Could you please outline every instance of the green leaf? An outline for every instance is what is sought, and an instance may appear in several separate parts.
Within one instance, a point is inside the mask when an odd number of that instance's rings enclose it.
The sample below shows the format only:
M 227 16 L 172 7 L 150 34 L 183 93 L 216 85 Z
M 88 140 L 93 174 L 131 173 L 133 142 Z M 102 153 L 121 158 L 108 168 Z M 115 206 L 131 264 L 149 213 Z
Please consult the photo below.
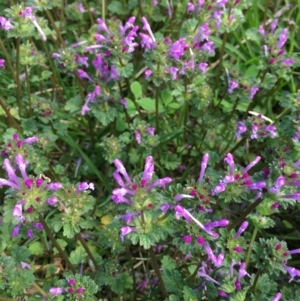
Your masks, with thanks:
M 114 14 L 125 15 L 127 12 L 126 7 L 123 7 L 122 2 L 118 1 L 114 1 L 110 3 L 107 7 L 108 10 Z
M 83 247 L 81 246 L 80 246 L 75 249 L 77 250 L 72 251 L 70 255 L 70 259 L 71 263 L 75 265 L 80 264 L 85 261 L 87 255 Z
M 52 74 L 52 72 L 47 70 L 42 71 L 42 75 L 41 73 L 42 76 L 43 81 L 44 80 L 50 78 L 50 77 Z
M 173 97 L 170 91 L 171 90 L 166 89 L 162 91 L 161 94 L 161 98 L 162 100 L 164 105 L 167 106 L 172 103 L 173 99 Z
M 135 81 L 131 84 L 130 88 L 131 86 L 131 90 L 137 100 L 139 98 L 142 96 L 142 88 L 139 82 Z
M 82 101 L 80 96 L 75 96 L 67 101 L 65 106 L 65 110 L 70 112 L 71 113 L 79 112 L 81 109 L 82 105 Z
M 293 229 L 294 228 L 292 224 L 288 221 L 286 220 L 282 220 L 282 221 L 286 228 L 291 229 Z
M 28 248 L 31 252 L 34 255 L 38 255 L 43 254 L 44 250 L 44 249 L 41 243 L 37 241 L 34 241 L 36 242 L 31 243 Z
M 183 293 L 184 301 L 196 301 L 198 300 L 197 296 L 193 290 L 193 289 L 186 286 L 184 286 L 183 291 Z
M 151 112 L 149 111 L 155 112 L 156 110 L 155 103 L 155 99 L 149 98 L 145 97 L 147 98 L 142 98 L 136 101 L 144 110 Z M 164 109 L 161 103 L 159 101 L 158 111 L 163 113 Z

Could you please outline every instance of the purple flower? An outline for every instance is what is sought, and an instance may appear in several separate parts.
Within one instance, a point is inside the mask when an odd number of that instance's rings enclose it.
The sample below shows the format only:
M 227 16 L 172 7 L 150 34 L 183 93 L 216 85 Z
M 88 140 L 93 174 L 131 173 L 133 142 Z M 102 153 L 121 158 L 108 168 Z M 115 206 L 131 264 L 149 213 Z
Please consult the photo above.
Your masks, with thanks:
M 288 266 L 284 266 L 284 267 L 289 274 L 290 274 L 291 278 L 289 281 L 289 282 L 293 281 L 295 277 L 300 277 L 300 270 L 297 269 L 293 267 Z M 298 279 L 297 283 L 299 281 Z
M 249 98 L 252 100 L 255 94 L 258 92 L 259 88 L 257 86 L 253 86 L 255 87 L 250 88 L 249 94 Z
M 229 94 L 233 93 L 233 91 L 239 87 L 239 85 L 237 81 L 229 79 L 228 82 L 228 86 L 229 84 L 228 90 L 227 90 Z
M 153 127 L 149 127 L 147 130 L 147 131 L 151 136 L 155 136 L 154 135 L 155 128 Z
M 140 132 L 136 131 L 135 134 L 135 138 L 138 144 L 141 144 L 141 136 Z
M 148 68 L 145 72 L 145 78 L 146 80 L 150 77 L 153 72 L 149 69 Z
M 93 183 L 88 184 L 87 182 L 81 182 L 83 183 L 79 183 L 77 188 L 76 193 L 78 193 L 85 190 L 89 189 L 94 190 L 95 188 Z
M 177 80 L 177 73 L 179 69 L 176 67 L 170 67 L 169 70 L 170 75 L 171 73 L 172 79 L 173 81 Z
M 169 55 L 170 57 L 175 59 L 175 61 L 177 61 L 181 58 L 180 57 L 184 55 L 186 49 L 188 49 L 188 45 L 185 43 L 185 39 L 184 38 L 180 38 L 180 39 L 176 41 L 169 46 Z
M 4 66 L 5 60 L 4 59 L 0 59 L 0 68 L 6 69 L 5 68 L 5 64 Z
M 276 30 L 278 23 L 278 19 L 274 19 L 271 24 L 271 26 L 270 24 L 271 28 L 270 32 L 273 33 L 274 33 L 275 29 Z
M 85 10 L 82 3 L 81 2 L 77 4 L 77 9 L 78 7 L 79 12 L 84 13 L 85 11 Z
M 49 292 L 50 294 L 55 296 L 56 295 L 62 294 L 65 290 L 64 288 L 57 287 L 54 287 L 50 288 Z
M 243 173 L 246 173 L 254 166 L 260 161 L 261 157 L 259 156 L 258 156 L 244 168 Z
M 249 225 L 247 221 L 244 221 L 241 225 L 234 237 L 235 239 L 239 238 L 242 233 L 247 229 L 248 225 Z
M 33 16 L 32 12 L 32 8 L 30 7 L 26 7 L 24 11 L 23 17 L 28 17 L 37 29 L 41 36 L 43 41 L 46 41 L 47 40 L 46 36 L 41 28 L 37 22 L 35 17 Z
M 281 299 L 282 295 L 280 292 L 278 293 L 277 293 L 273 299 L 270 301 L 279 301 Z
M 287 40 L 287 35 L 288 31 L 286 27 L 285 29 L 283 29 L 279 37 L 279 40 L 277 44 L 278 49 L 281 49 L 283 47 Z
M 229 168 L 230 175 L 233 175 L 234 171 L 234 160 L 232 154 L 228 153 L 224 159 L 224 161 L 228 164 Z
M 148 35 L 143 33 L 139 33 L 140 37 L 142 38 L 141 43 L 142 48 L 151 49 L 153 49 L 155 47 L 155 43 L 152 38 Z
M 204 23 L 199 29 L 194 38 L 195 43 L 196 42 L 200 42 L 206 40 L 208 40 L 208 36 L 210 35 L 209 23 Z
M 207 165 L 207 164 L 209 160 L 209 154 L 207 153 L 205 154 L 204 154 L 202 159 L 200 172 L 198 180 L 199 185 L 201 183 L 202 183 L 205 172 Z
M 150 37 L 151 37 L 152 41 L 152 42 L 154 45 L 155 46 L 156 39 L 155 38 L 148 22 L 146 18 L 144 17 L 142 17 L 143 28 L 142 29 L 148 32 Z
M 247 131 L 247 127 L 246 126 L 242 121 L 238 121 L 237 124 L 236 128 L 236 132 L 235 136 L 238 138 L 241 138 L 241 134 Z
M 284 66 L 288 68 L 295 63 L 295 60 L 291 58 L 285 58 L 287 59 L 283 59 L 280 61 Z
M 202 72 L 202 74 L 205 74 L 206 72 L 207 66 L 208 68 L 208 64 L 204 62 L 203 62 L 199 64 L 198 63 L 198 67 Z
M 79 75 L 80 78 L 85 78 L 92 82 L 93 82 L 93 80 L 84 70 L 80 69 L 77 70 L 77 71 Z
M 3 29 L 7 31 L 14 28 L 14 26 L 10 23 L 11 19 L 7 19 L 1 16 L 0 17 L 0 27 Z
M 108 35 L 112 35 L 111 34 L 107 27 L 105 23 L 102 19 L 98 18 L 97 19 L 98 26 L 97 29 L 99 31 L 105 31 Z
M 123 243 L 124 240 L 124 237 L 130 233 L 133 232 L 137 232 L 137 229 L 134 227 L 127 226 L 123 226 L 122 228 L 121 226 L 121 232 L 120 237 Z
M 191 12 L 195 10 L 195 7 L 193 3 L 191 2 L 190 1 L 187 5 L 187 12 Z

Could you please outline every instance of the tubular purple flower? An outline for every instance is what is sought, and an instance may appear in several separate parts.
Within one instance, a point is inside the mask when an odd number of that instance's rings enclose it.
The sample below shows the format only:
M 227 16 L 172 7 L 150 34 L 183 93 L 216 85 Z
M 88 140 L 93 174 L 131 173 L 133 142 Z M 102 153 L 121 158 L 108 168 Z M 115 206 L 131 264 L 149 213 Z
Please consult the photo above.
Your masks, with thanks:
M 249 91 L 249 98 L 252 100 L 256 93 L 258 92 L 259 88 L 256 86 L 252 87 L 251 87 Z
M 221 267 L 223 264 L 225 256 L 225 253 L 223 252 L 219 254 L 216 260 L 215 266 L 217 267 Z
M 280 198 L 289 199 L 293 199 L 299 201 L 300 201 L 300 191 L 296 192 L 292 193 L 294 194 L 281 195 Z
M 56 295 L 62 294 L 65 290 L 64 288 L 57 287 L 54 287 L 50 288 L 49 292 L 50 294 L 55 296 Z
M 52 192 L 56 192 L 58 190 L 62 188 L 62 184 L 58 182 L 53 182 L 55 183 L 49 183 L 46 187 L 46 189 L 50 189 Z
M 55 197 L 49 197 L 46 202 L 50 205 L 53 206 L 58 202 L 58 199 Z
M 171 205 L 167 203 L 166 203 L 162 205 L 161 206 L 160 208 L 163 213 L 165 213 L 170 209 Z
M 32 144 L 39 141 L 38 137 L 34 136 L 32 137 L 31 137 L 24 139 L 24 141 L 23 142 L 29 145 L 33 145 Z
M 248 189 L 252 190 L 256 190 L 256 189 L 260 190 L 266 187 L 266 183 L 264 182 L 259 182 L 255 183 L 252 184 L 248 185 L 247 184 Z
M 246 126 L 242 121 L 238 121 L 236 127 L 236 132 L 235 136 L 238 138 L 241 138 L 241 134 L 247 131 L 247 127 Z
M 123 226 L 123 228 L 122 226 L 120 230 L 121 232 L 120 237 L 123 243 L 124 240 L 124 237 L 130 233 L 133 232 L 137 232 L 137 229 L 134 227 L 127 226 Z
M 265 30 L 263 26 L 264 25 L 260 25 L 258 31 L 257 29 L 258 33 L 260 33 L 264 38 L 265 36 Z
M 115 167 L 116 165 L 117 171 L 118 172 L 123 175 L 128 184 L 132 185 L 132 183 L 131 179 L 126 170 L 123 164 L 119 159 L 115 159 L 114 162 Z
M 85 78 L 92 82 L 93 82 L 93 80 L 85 71 L 81 69 L 77 69 L 78 74 L 80 78 Z
M 271 28 L 270 32 L 273 33 L 274 33 L 275 29 L 276 30 L 278 23 L 278 19 L 274 19 L 271 24 L 270 26 Z
M 183 217 L 189 222 L 193 221 L 204 231 L 208 234 L 214 237 L 214 238 L 218 238 L 219 235 L 215 232 L 214 232 L 209 229 L 208 229 L 199 221 L 187 210 L 183 207 L 179 205 L 174 206 L 174 208 L 176 212 L 176 216 Z
M 222 184 L 226 184 L 235 182 L 235 177 L 232 175 L 227 175 L 219 182 Z
M 26 168 L 28 164 L 28 162 L 24 160 L 23 156 L 18 154 L 17 154 L 15 158 L 15 161 L 19 168 L 22 176 L 25 182 L 28 178 L 28 177 L 26 173 Z
M 136 131 L 135 134 L 135 138 L 138 144 L 141 144 L 141 135 L 139 131 Z
M 128 204 L 131 205 L 131 201 L 128 199 L 124 197 L 128 192 L 129 190 L 125 188 L 117 188 L 113 190 L 112 194 L 112 200 L 117 204 L 121 203 L 123 202 Z
M 196 66 L 201 70 L 203 75 L 206 73 L 208 65 L 209 64 L 205 62 L 202 62 Z
M 148 186 L 147 190 L 149 191 L 155 187 L 159 186 L 164 188 L 165 189 L 166 184 L 171 183 L 172 181 L 172 179 L 168 177 L 164 177 L 166 178 L 159 179 L 154 182 Z
M 296 254 L 300 253 L 300 248 L 298 249 L 290 250 L 289 253 L 292 254 Z
M 227 81 L 229 82 L 228 87 L 229 85 L 227 92 L 230 94 L 232 94 L 234 90 L 238 88 L 239 86 L 238 82 L 234 80 L 230 79 Z
M 4 168 L 7 174 L 10 181 L 18 185 L 19 184 L 19 180 L 15 173 L 15 171 L 11 164 L 9 159 L 5 159 L 4 162 Z
M 235 282 L 235 286 L 237 291 L 241 291 L 241 284 L 239 280 L 236 280 Z
M 147 183 L 151 180 L 154 173 L 154 167 L 153 158 L 152 156 L 148 156 L 145 161 L 145 165 L 143 174 L 142 179 L 146 181 Z
M 210 281 L 218 285 L 222 285 L 220 283 L 212 278 L 204 272 L 200 271 L 197 272 L 197 273 L 199 277 L 203 277 L 204 278 L 208 281 Z
M 113 176 L 116 181 L 118 184 L 120 186 L 124 188 L 126 187 L 126 186 L 121 177 L 119 173 L 117 171 L 113 173 Z
M 2 187 L 4 185 L 9 186 L 17 190 L 21 190 L 20 189 L 19 185 L 16 184 L 12 182 L 2 178 L 0 178 L 0 187 Z
M 120 219 L 124 220 L 126 224 L 129 224 L 132 220 L 134 218 L 138 216 L 140 216 L 140 212 L 136 213 L 133 213 L 129 212 L 125 214 L 117 217 L 119 219 Z
M 199 185 L 202 181 L 204 176 L 208 161 L 209 161 L 209 154 L 207 153 L 206 152 L 203 156 L 201 164 L 201 168 L 198 180 Z
M 280 292 L 278 293 L 277 293 L 273 299 L 270 301 L 279 301 L 281 299 L 282 295 Z
M 229 168 L 230 175 L 233 175 L 234 171 L 234 159 L 232 155 L 233 154 L 228 153 L 224 159 L 224 161 L 228 164 Z
M 229 225 L 229 221 L 225 219 L 223 219 L 216 221 L 207 223 L 206 225 L 205 223 L 205 228 L 208 229 L 212 229 L 216 227 L 225 227 Z
M 146 80 L 150 77 L 153 72 L 149 69 L 148 68 L 145 72 L 145 78 Z
M 187 5 L 187 10 L 185 11 L 190 12 L 191 12 L 195 10 L 195 7 L 193 3 L 191 2 L 190 1 Z
M 3 29 L 7 31 L 14 28 L 14 26 L 10 23 L 11 19 L 7 19 L 1 16 L 0 17 L 0 27 Z
M 4 66 L 5 60 L 4 59 L 0 59 L 0 68 L 6 69 L 5 68 L 5 64 Z
M 226 186 L 223 184 L 222 183 L 218 184 L 215 188 L 212 189 L 212 195 L 215 195 L 225 191 L 226 190 Z
M 24 11 L 24 17 L 28 17 L 37 29 L 41 36 L 43 41 L 46 41 L 47 39 L 43 31 L 37 22 L 35 16 L 33 16 L 32 12 L 32 8 L 30 7 L 26 7 Z
M 262 159 L 260 158 L 262 157 L 258 156 L 244 168 L 243 173 L 246 173 Z
M 12 237 L 14 237 L 18 236 L 21 225 L 22 224 L 19 224 L 15 226 L 11 234 Z
M 148 133 L 152 136 L 154 136 L 155 127 L 149 127 L 147 130 Z
M 97 29 L 98 31 L 102 31 L 100 30 L 105 31 L 108 35 L 112 35 L 111 34 L 107 27 L 105 23 L 102 19 L 98 18 L 97 19 L 98 26 Z
M 85 190 L 89 189 L 94 190 L 95 188 L 93 183 L 88 184 L 87 182 L 81 182 L 83 183 L 79 183 L 77 188 L 76 193 L 78 193 Z
M 195 197 L 190 195 L 184 194 L 177 194 L 174 196 L 174 199 L 176 202 L 180 201 L 184 198 L 193 198 Z
M 239 228 L 237 232 L 238 233 L 236 233 L 234 238 L 236 239 L 241 236 L 241 235 L 247 228 L 249 224 L 247 221 L 244 221 Z
M 22 270 L 23 269 L 27 268 L 25 269 L 31 269 L 31 267 L 28 263 L 24 262 L 20 262 Z
M 44 228 L 42 224 L 41 223 L 33 222 L 32 221 L 31 225 L 40 230 L 43 230 Z
M 196 42 L 200 42 L 206 40 L 208 40 L 208 36 L 210 35 L 209 23 L 204 23 L 199 29 L 197 33 L 194 38 L 195 43 Z
M 33 238 L 33 231 L 31 228 L 27 230 L 27 235 L 30 240 L 34 239 Z
M 132 18 L 131 16 L 125 24 L 125 26 L 124 26 L 121 24 L 119 24 L 119 30 L 122 36 L 124 36 L 125 35 L 127 30 L 134 27 L 134 25 L 133 25 L 135 21 L 136 18 L 133 15 Z
M 21 201 L 17 203 L 14 207 L 12 211 L 12 215 L 16 217 L 16 219 L 20 221 L 24 220 L 24 215 L 23 217 L 22 212 L 23 206 L 25 202 L 23 201 Z
M 280 190 L 280 187 L 284 185 L 285 185 L 285 178 L 282 176 L 281 176 L 277 178 L 275 185 L 269 188 L 269 191 L 275 194 L 278 194 Z
M 279 37 L 279 42 L 278 40 L 277 46 L 280 50 L 281 49 L 287 41 L 287 37 L 288 29 L 286 28 L 284 29 L 283 29 Z
M 246 263 L 244 262 L 243 261 L 240 265 L 239 271 L 238 274 L 238 280 L 242 280 L 240 279 L 247 275 L 250 279 L 251 277 L 252 276 L 248 273 L 247 272 L 245 269 L 246 267 Z
M 151 29 L 149 24 L 146 18 L 144 17 L 142 17 L 143 29 L 144 30 L 148 32 L 151 38 L 154 43 L 156 42 L 156 40 Z
M 229 299 L 229 295 L 224 292 L 223 290 L 219 290 L 218 293 L 218 295 L 224 298 L 225 298 Z
M 300 270 L 297 269 L 293 267 L 288 266 L 284 266 L 284 267 L 289 274 L 290 274 L 291 278 L 289 281 L 290 282 L 294 280 L 294 277 L 300 277 Z

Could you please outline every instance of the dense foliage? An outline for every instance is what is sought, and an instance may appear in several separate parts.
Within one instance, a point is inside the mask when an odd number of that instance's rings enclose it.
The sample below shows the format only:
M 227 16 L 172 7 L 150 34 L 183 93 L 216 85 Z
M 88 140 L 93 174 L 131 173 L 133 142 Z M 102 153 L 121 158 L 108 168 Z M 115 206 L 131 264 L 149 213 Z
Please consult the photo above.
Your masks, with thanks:
M 0 232 L 0 301 L 15 300 L 91 301 L 96 300 L 178 300 L 283 301 L 300 300 L 299 234 L 300 168 L 300 120 L 299 39 L 300 1 L 238 0 L 166 0 L 90 1 L 28 0 L 20 2 L 0 0 L 0 132 L 1 154 L 0 185 L 1 189 Z

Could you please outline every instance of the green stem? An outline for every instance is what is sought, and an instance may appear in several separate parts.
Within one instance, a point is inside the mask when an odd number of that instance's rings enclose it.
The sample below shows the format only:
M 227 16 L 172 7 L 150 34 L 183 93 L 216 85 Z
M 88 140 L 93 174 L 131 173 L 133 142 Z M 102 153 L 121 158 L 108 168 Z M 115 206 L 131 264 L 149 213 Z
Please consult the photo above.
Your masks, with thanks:
M 133 263 L 132 256 L 129 248 L 127 246 L 126 251 L 126 252 L 128 256 L 131 269 L 132 276 L 133 282 L 133 287 L 132 291 L 133 295 L 133 300 L 135 301 L 136 299 L 136 278 L 135 276 Z
M 84 4 L 87 8 L 91 24 L 94 25 L 95 23 L 92 13 L 89 6 L 88 1 L 84 0 L 83 0 Z
M 215 85 L 214 90 L 218 90 L 217 89 L 219 85 L 220 77 L 222 69 L 223 57 L 225 49 L 226 42 L 228 37 L 228 32 L 225 32 L 223 38 L 222 45 L 220 51 L 220 55 L 219 64 L 217 72 L 216 81 Z
M 66 47 L 66 45 L 63 39 L 59 30 L 56 25 L 52 15 L 50 11 L 48 10 L 46 10 L 46 13 L 49 20 L 51 24 L 51 25 L 55 31 L 57 35 L 57 37 L 61 44 L 64 49 Z
M 159 91 L 158 87 L 156 87 L 156 91 L 155 106 L 156 122 L 156 131 L 158 135 L 159 133 Z
M 6 115 L 10 121 L 12 126 L 13 126 L 17 129 L 22 132 L 22 128 L 21 127 L 16 121 L 12 115 L 11 115 L 9 110 L 6 106 L 3 100 L 1 98 L 0 100 L 0 105 L 4 111 Z
M 15 301 L 13 299 L 5 297 L 1 297 L 0 295 L 0 301 Z
M 97 262 L 94 257 L 89 248 L 89 247 L 86 242 L 82 237 L 81 234 L 77 234 L 76 236 L 77 238 L 80 242 L 87 253 L 89 257 L 93 263 L 96 269 L 97 267 L 98 269 L 98 265 Z
M 16 43 L 16 71 L 17 89 L 17 99 L 18 109 L 19 117 L 21 117 L 21 98 L 22 92 L 20 80 L 20 38 L 17 38 Z
M 26 82 L 27 92 L 28 96 L 29 108 L 29 116 L 30 118 L 32 114 L 32 110 L 31 95 L 30 88 L 29 79 L 28 68 L 29 67 L 25 66 L 25 70 Z
M 248 266 L 250 259 L 250 258 L 252 251 L 252 246 L 256 238 L 258 232 L 258 228 L 256 227 L 255 226 L 252 236 L 248 250 L 246 258 L 246 267 Z
M 256 274 L 253 284 L 252 289 L 253 294 L 255 294 L 256 286 L 257 283 L 260 275 L 261 273 L 261 269 L 259 269 Z
M 5 58 L 6 61 L 10 70 L 15 83 L 17 84 L 17 81 L 13 66 L 7 51 L 5 46 L 2 41 L 2 39 L 0 39 L 0 46 L 3 51 Z
M 51 231 L 48 226 L 42 215 L 39 212 L 39 219 L 44 228 L 45 231 L 48 237 L 52 242 L 55 247 L 58 251 L 62 258 L 63 258 L 70 269 L 74 274 L 76 273 L 75 269 L 71 263 L 67 255 L 63 250 L 54 237 L 51 232 Z
M 168 295 L 162 278 L 159 267 L 155 254 L 155 253 L 152 247 L 151 246 L 149 250 L 152 261 L 153 266 L 157 277 L 159 282 L 164 299 L 168 298 Z
M 242 222 L 247 216 L 249 214 L 263 201 L 263 198 L 259 198 L 253 203 L 237 218 L 235 222 L 231 224 L 228 228 L 228 232 L 229 231 L 234 228 Z
M 35 282 L 33 282 L 32 285 L 42 296 L 48 299 L 49 297 L 47 293 Z
M 106 5 L 105 0 L 102 0 L 102 18 L 103 22 L 105 22 L 106 12 Z

